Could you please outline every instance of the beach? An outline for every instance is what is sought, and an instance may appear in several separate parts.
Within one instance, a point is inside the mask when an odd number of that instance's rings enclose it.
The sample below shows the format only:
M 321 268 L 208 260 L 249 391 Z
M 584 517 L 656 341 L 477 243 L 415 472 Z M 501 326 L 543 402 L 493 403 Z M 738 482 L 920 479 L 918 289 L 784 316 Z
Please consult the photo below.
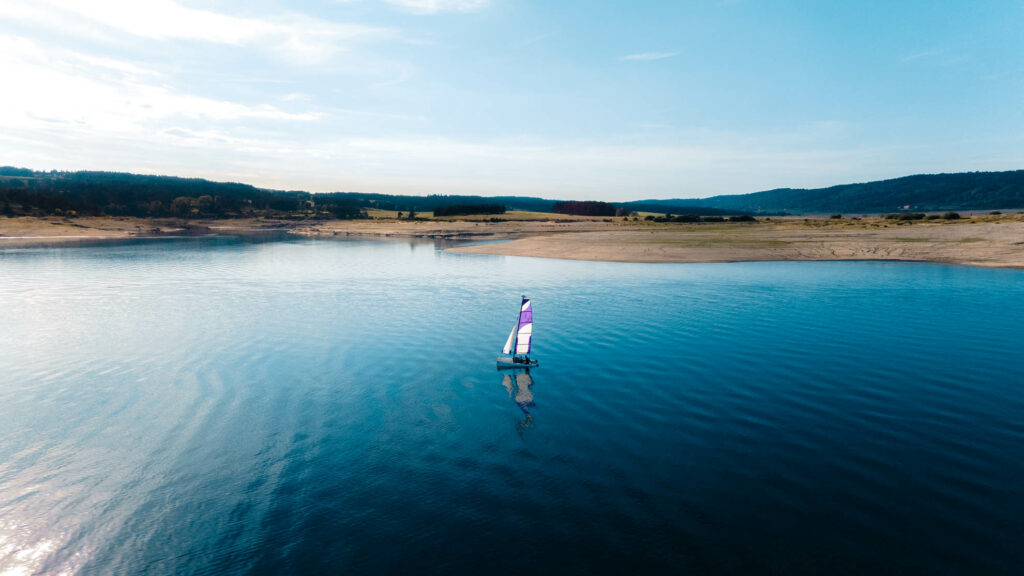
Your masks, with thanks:
M 929 222 L 899 225 L 879 219 L 847 225 L 830 223 L 826 220 L 765 222 L 754 224 L 671 224 L 646 229 L 628 228 L 560 234 L 539 234 L 506 242 L 451 248 L 453 252 L 495 254 L 586 260 L 633 262 L 721 262 L 831 260 L 872 260 L 925 261 L 967 265 L 1024 268 L 1024 219 L 978 219 L 950 222 Z
M 1024 214 L 975 216 L 956 220 L 897 221 L 880 218 L 771 218 L 752 223 L 657 223 L 649 221 L 555 216 L 527 218 L 427 219 L 414 221 L 391 219 L 357 220 L 286 220 L 264 219 L 195 220 L 116 217 L 22 217 L 0 218 L 0 248 L 102 240 L 212 234 L 233 235 L 281 232 L 310 237 L 331 238 L 348 237 L 444 239 L 472 244 L 447 248 L 451 252 L 602 261 L 663 263 L 816 260 L 870 260 L 925 261 L 978 266 L 1024 268 Z

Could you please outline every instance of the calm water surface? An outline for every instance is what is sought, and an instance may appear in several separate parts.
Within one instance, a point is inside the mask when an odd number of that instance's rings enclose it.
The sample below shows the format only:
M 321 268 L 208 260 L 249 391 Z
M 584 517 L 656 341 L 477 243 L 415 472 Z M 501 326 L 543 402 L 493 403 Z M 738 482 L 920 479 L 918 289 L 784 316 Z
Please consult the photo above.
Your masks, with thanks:
M 1024 275 L 1021 271 L 890 263 L 615 264 L 449 254 L 430 243 L 301 241 L 262 242 L 211 238 L 0 251 L 0 574 L 565 573 L 1022 573 L 1024 563 Z M 505 378 L 493 365 L 524 293 L 534 298 L 537 369 Z

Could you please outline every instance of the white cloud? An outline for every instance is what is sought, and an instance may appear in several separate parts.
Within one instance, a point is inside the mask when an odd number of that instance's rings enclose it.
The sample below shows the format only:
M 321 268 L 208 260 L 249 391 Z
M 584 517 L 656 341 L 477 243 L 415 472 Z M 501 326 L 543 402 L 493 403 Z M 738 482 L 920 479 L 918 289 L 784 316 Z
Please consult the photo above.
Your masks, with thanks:
M 68 51 L 46 48 L 27 39 L 0 35 L 0 66 L 10 78 L 18 78 L 19 89 L 0 92 L 0 124 L 6 127 L 41 128 L 62 124 L 77 130 L 92 129 L 104 132 L 134 132 L 143 130 L 153 121 L 171 118 L 185 118 L 221 121 L 247 119 L 306 121 L 315 119 L 317 115 L 306 113 L 290 113 L 267 104 L 249 105 L 177 92 L 164 85 L 140 81 L 138 77 L 144 75 L 135 64 L 103 58 L 97 58 Z
M 73 0 L 41 0 L 51 6 L 116 30 L 138 36 L 159 39 L 179 38 L 233 44 L 239 45 L 272 35 L 277 27 L 273 23 L 252 19 L 234 17 L 209 11 L 188 8 L 170 0 L 148 0 L 144 2 L 136 2 L 129 0 L 92 0 L 88 2 Z
M 381 88 L 398 85 L 408 81 L 414 77 L 414 73 L 412 69 L 408 67 L 403 67 L 398 69 L 397 69 L 392 77 L 376 82 L 371 85 L 372 88 Z
M 632 54 L 620 57 L 619 60 L 624 61 L 647 61 L 665 59 L 670 58 L 678 54 L 678 52 L 648 52 L 646 53 L 642 53 Z
M 56 10 L 42 2 L 34 2 L 22 0 L 8 0 L 4 2 L 3 9 L 0 13 L 0 21 L 5 20 L 29 23 L 63 35 L 109 42 L 111 37 L 98 28 L 74 14 L 64 11 Z
M 319 63 L 335 53 L 346 49 L 348 43 L 361 39 L 397 37 L 393 29 L 329 21 L 291 13 L 261 19 L 233 16 L 212 11 L 186 7 L 172 0 L 148 0 L 144 2 L 129 0 L 93 0 L 86 2 L 75 0 L 8 0 L 2 18 L 24 21 L 69 35 L 111 41 L 116 34 L 159 40 L 188 40 L 260 48 L 298 63 Z
M 919 60 L 933 58 L 945 54 L 946 50 L 929 50 L 927 51 L 923 51 L 907 54 L 900 58 L 900 61 L 906 63 L 913 62 Z
M 901 62 L 907 64 L 919 64 L 949 66 L 955 65 L 969 60 L 968 54 L 955 52 L 948 49 L 936 49 L 907 54 L 899 58 Z
M 524 38 L 513 43 L 512 43 L 511 47 L 515 49 L 521 49 L 544 41 L 550 38 L 554 37 L 554 33 L 544 33 Z
M 159 74 L 156 71 L 138 64 L 104 57 L 98 57 L 82 53 L 73 53 L 69 52 L 65 54 L 70 58 L 79 60 L 82 64 L 99 69 L 104 69 L 114 73 L 136 76 L 155 76 Z
M 480 10 L 488 6 L 491 0 L 384 0 L 388 3 L 417 14 L 435 14 L 441 12 L 472 12 Z

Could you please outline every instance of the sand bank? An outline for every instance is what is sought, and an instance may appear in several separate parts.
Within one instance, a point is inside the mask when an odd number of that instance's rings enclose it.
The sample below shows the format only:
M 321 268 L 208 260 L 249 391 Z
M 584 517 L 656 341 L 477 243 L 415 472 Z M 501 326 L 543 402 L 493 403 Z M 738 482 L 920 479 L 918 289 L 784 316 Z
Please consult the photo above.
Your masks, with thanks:
M 970 265 L 1024 268 L 1024 215 L 979 216 L 957 221 L 920 221 L 910 224 L 876 218 L 834 220 L 792 218 L 746 223 L 691 224 L 573 218 L 498 221 L 422 220 L 287 221 L 258 219 L 192 220 L 125 218 L 0 218 L 0 248 L 66 242 L 198 234 L 246 234 L 277 230 L 310 237 L 336 238 L 353 237 L 443 239 L 457 241 L 506 240 L 502 242 L 448 248 L 454 252 L 622 262 L 716 262 L 798 260 L 887 260 L 928 261 Z
M 125 217 L 78 217 L 74 218 L 21 216 L 9 218 L 0 217 L 0 248 L 61 244 L 95 241 L 214 234 L 236 235 L 285 228 L 280 222 L 251 219 L 223 220 L 202 220 L 156 219 Z
M 455 252 L 512 255 L 583 260 L 634 262 L 712 262 L 810 260 L 878 260 L 925 261 L 996 267 L 1024 267 L 1024 218 L 1005 217 L 949 222 L 931 222 L 899 225 L 879 219 L 835 224 L 819 221 L 786 220 L 753 224 L 672 224 L 638 228 L 532 236 L 501 243 L 451 248 Z

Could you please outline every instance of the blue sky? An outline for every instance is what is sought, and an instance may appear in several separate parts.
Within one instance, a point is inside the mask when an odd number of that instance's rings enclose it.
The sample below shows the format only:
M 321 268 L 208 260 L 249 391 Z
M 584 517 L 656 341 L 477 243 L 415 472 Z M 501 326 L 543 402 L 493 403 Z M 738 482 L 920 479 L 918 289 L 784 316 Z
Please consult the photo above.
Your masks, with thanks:
M 1022 2 L 777 2 L 742 0 L 601 2 L 509 0 L 213 0 L 0 0 L 0 164 L 46 169 L 97 169 L 194 176 L 286 189 L 422 194 L 511 194 L 563 198 L 615 200 L 709 196 L 785 187 L 813 187 L 921 173 L 1024 168 L 1024 10 Z

